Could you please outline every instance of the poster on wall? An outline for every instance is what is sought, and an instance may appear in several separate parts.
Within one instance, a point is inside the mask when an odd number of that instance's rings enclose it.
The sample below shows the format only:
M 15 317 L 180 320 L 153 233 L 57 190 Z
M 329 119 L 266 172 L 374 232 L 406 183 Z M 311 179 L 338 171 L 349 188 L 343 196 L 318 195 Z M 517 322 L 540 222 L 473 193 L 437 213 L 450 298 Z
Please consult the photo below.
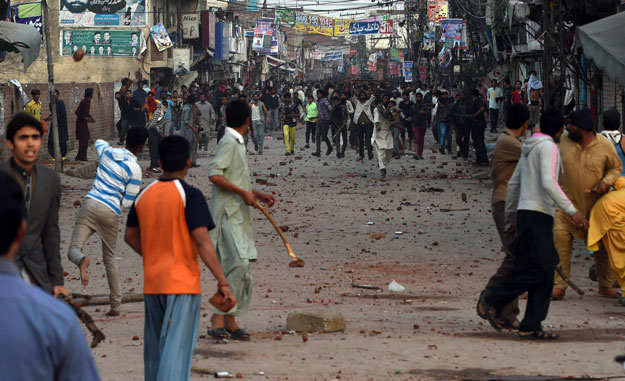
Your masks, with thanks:
M 150 29 L 150 33 L 158 50 L 163 51 L 173 46 L 173 44 L 166 30 L 166 29 L 162 23 L 151 27 Z
M 118 30 L 97 30 L 63 29 L 60 32 L 61 44 L 61 56 L 71 56 L 76 50 L 81 49 L 85 51 L 87 56 L 108 57 L 138 57 L 141 52 L 141 31 L 137 30 L 120 31 Z
M 446 19 L 441 21 L 441 43 L 444 43 L 445 47 L 449 49 L 455 49 L 461 47 L 461 41 L 463 25 L 463 19 Z
M 172 51 L 172 65 L 173 75 L 179 75 L 188 74 L 190 71 L 190 50 L 187 48 L 174 48 Z
M 403 70 L 403 74 L 405 82 L 412 82 L 413 80 L 413 61 L 404 61 Z
M 440 20 L 448 18 L 448 4 L 447 0 L 428 0 L 428 20 L 436 23 L 440 22 Z
M 59 20 L 59 24 L 64 27 L 121 26 L 129 26 L 134 27 L 147 25 L 145 0 L 60 0 Z
M 183 38 L 188 39 L 192 39 L 199 38 L 200 34 L 199 33 L 199 18 L 198 14 L 182 14 L 182 20 Z
M 420 58 L 419 63 L 419 76 L 421 81 L 425 81 L 427 74 L 428 63 L 427 58 Z
M 399 76 L 400 72 L 400 63 L 398 62 L 390 62 L 389 67 L 390 75 L 394 77 L 397 76 Z
M 273 19 L 264 18 L 266 19 L 256 19 L 254 31 L 254 36 L 252 40 L 252 49 L 260 55 L 278 55 L 278 42 L 276 37 L 277 29 Z
M 40 1 L 35 3 L 27 3 L 11 6 L 11 20 L 16 23 L 24 24 L 33 26 L 38 30 L 41 35 L 43 35 L 42 20 L 42 10 Z

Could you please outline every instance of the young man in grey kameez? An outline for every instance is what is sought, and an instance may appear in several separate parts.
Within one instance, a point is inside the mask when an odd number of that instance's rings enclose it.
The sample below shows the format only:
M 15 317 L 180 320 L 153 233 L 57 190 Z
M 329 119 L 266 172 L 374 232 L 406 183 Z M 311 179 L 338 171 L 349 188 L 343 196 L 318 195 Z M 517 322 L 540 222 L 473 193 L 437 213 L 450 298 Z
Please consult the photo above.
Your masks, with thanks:
M 216 226 L 211 232 L 211 237 L 215 245 L 220 261 L 230 287 L 238 302 L 236 306 L 225 314 L 216 309 L 211 318 L 211 328 L 208 332 L 211 337 L 221 339 L 249 340 L 249 334 L 238 326 L 234 319 L 247 313 L 251 301 L 252 291 L 252 281 L 249 262 L 256 260 L 257 256 L 252 228 L 252 208 L 258 200 L 271 207 L 276 201 L 272 195 L 252 189 L 251 178 L 247 162 L 246 151 L 243 137 L 247 131 L 251 116 L 251 112 L 246 102 L 238 100 L 230 102 L 226 108 L 226 127 L 224 135 L 218 144 L 215 157 L 209 169 L 209 178 L 213 184 L 210 209 Z

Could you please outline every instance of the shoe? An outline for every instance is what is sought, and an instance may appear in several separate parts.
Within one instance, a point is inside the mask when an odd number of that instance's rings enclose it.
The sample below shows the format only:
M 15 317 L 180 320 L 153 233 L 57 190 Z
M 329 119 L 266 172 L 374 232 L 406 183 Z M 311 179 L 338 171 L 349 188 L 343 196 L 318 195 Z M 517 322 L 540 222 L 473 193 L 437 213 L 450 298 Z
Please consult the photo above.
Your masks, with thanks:
M 192 163 L 191 168 L 196 168 L 201 166 L 198 164 L 193 164 Z
M 602 297 L 608 298 L 612 298 L 617 299 L 622 297 L 621 293 L 616 289 L 611 287 L 599 287 L 598 295 Z
M 566 293 L 565 290 L 560 289 L 558 288 L 554 288 L 552 294 L 552 300 L 563 300 L 565 296 Z
M 327 151 L 326 152 L 326 156 L 330 155 L 332 153 L 333 149 L 332 147 L 328 147 Z
M 291 153 L 287 151 L 285 154 L 285 156 L 290 156 L 291 154 Z
M 382 178 L 386 178 L 386 169 L 381 169 L 381 176 Z
M 305 148 L 310 148 L 309 144 L 307 144 L 306 143 Z
M 258 151 L 258 144 L 256 143 L 254 143 L 254 148 L 257 153 Z
M 621 306 L 625 307 L 625 297 L 621 296 L 618 301 L 618 302 Z
M 160 173 L 162 172 L 159 168 L 153 167 L 155 168 L 151 168 L 150 171 L 150 172 L 155 173 Z
M 439 153 L 444 154 L 445 154 L 445 150 L 443 149 L 439 149 Z
M 368 155 L 368 159 L 371 160 L 372 160 L 374 156 L 373 153 L 369 153 Z
M 118 140 L 117 145 L 122 146 L 124 145 L 124 143 L 120 141 L 119 142 Z
M 320 152 L 316 151 L 312 153 L 312 155 L 317 157 L 321 157 L 321 156 Z
M 112 308 L 104 315 L 111 317 L 115 317 L 120 316 L 120 311 L 118 309 L 114 309 Z

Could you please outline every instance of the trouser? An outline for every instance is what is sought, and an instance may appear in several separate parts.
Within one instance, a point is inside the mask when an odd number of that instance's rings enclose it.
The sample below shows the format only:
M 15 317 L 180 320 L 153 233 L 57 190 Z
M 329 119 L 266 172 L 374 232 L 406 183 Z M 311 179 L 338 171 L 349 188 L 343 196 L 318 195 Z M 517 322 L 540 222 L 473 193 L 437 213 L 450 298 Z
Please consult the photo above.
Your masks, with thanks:
M 350 147 L 354 148 L 354 149 L 358 147 L 358 146 L 357 126 L 354 122 L 350 122 L 349 125 L 349 141 Z
M 409 142 L 412 143 L 414 139 L 414 133 L 412 129 L 411 122 L 404 120 L 402 122 L 404 128 L 401 131 L 401 137 L 403 141 L 405 141 L 406 135 L 407 132 Z
M 554 269 L 558 262 L 557 254 L 553 242 L 553 217 L 539 212 L 526 210 L 517 210 L 517 236 L 509 247 L 511 252 L 515 257 L 511 267 L 501 279 L 487 285 L 484 296 L 485 303 L 495 309 L 501 318 L 503 308 L 524 292 L 528 292 L 528 297 L 525 315 L 519 327 L 519 332 L 529 332 L 542 330 L 541 323 L 547 316 L 553 287 Z
M 294 150 L 296 134 L 296 126 L 290 126 L 287 124 L 283 125 L 284 141 L 287 154 L 288 153 L 294 154 Z
M 197 155 L 196 148 L 197 139 L 196 135 L 194 131 L 187 127 L 184 130 L 184 138 L 188 141 L 190 149 L 191 165 L 196 165 L 196 159 Z
M 330 125 L 330 120 L 317 120 L 316 137 L 316 152 L 320 152 L 322 139 L 326 144 L 328 150 L 331 150 L 332 144 L 330 140 L 327 135 Z
M 364 158 L 365 146 L 369 156 L 372 156 L 373 146 L 372 148 L 371 140 L 374 126 L 373 123 L 358 123 L 356 128 L 358 140 L 359 148 L 360 152 L 359 153 L 360 160 Z
M 434 123 L 433 121 L 432 126 L 433 126 L 432 130 L 432 133 L 433 137 L 437 143 L 439 142 L 439 138 L 438 123 Z
M 144 329 L 144 368 L 146 381 L 190 380 L 192 358 L 197 338 L 200 316 L 201 294 L 145 294 L 144 299 L 145 318 Z
M 314 144 L 315 142 L 316 126 L 316 122 L 308 121 L 306 123 L 306 129 L 305 133 L 306 145 L 310 144 L 309 143 L 309 139 L 311 136 Z
M 121 126 L 119 132 L 119 140 L 122 144 L 125 143 L 126 136 L 131 126 L 130 122 L 126 119 L 121 119 L 120 122 L 121 122 Z
M 52 135 L 51 133 L 48 137 L 48 151 L 51 157 L 55 159 L 54 148 L 54 140 Z M 61 155 L 62 158 L 66 157 L 67 153 L 67 143 L 68 142 L 59 140 L 60 151 Z
M 76 158 L 76 160 L 87 160 L 87 151 L 89 142 L 88 138 L 81 137 L 82 138 L 78 139 L 79 142 L 79 146 Z
M 484 141 L 484 133 L 485 127 L 477 123 L 472 123 L 470 127 L 471 135 L 476 153 L 476 164 L 488 164 L 488 157 Z
M 382 169 L 386 169 L 387 164 L 389 163 L 392 158 L 393 154 L 393 149 L 379 148 L 377 144 L 378 143 L 374 143 L 375 152 L 378 159 L 379 168 Z
M 258 151 L 259 155 L 263 153 L 264 141 L 265 128 L 264 127 L 264 121 L 262 120 L 255 120 L 253 121 L 254 127 L 254 132 L 256 139 Z
M 505 280 L 509 271 L 514 268 L 514 262 L 515 258 L 508 248 L 514 237 L 514 233 L 507 233 L 504 231 L 505 217 L 505 201 L 492 204 L 492 215 L 504 249 L 505 256 L 503 261 L 495 273 L 490 279 L 487 286 L 495 285 Z M 518 298 L 515 298 L 513 301 L 503 307 L 501 315 L 505 321 L 514 321 L 519 313 Z
M 538 104 L 528 104 L 528 108 L 530 112 L 529 127 L 528 129 L 530 129 L 539 123 L 540 105 Z
M 396 154 L 400 154 L 401 150 L 401 144 L 400 139 L 403 132 L 404 134 L 404 130 L 397 127 L 391 127 L 391 131 L 393 138 L 393 142 L 394 146 L 393 151 Z
M 414 145 L 414 151 L 417 155 L 422 156 L 424 148 L 424 140 L 427 129 L 428 128 L 422 127 L 413 127 Z
M 489 109 L 490 115 L 490 130 L 491 132 L 495 132 L 497 130 L 498 124 L 499 109 L 495 109 L 491 108 Z
M 172 124 L 172 120 L 170 119 L 164 121 L 162 129 L 164 135 L 167 136 L 171 135 Z
M 332 130 L 332 134 L 334 142 L 335 150 L 338 157 L 343 155 L 346 149 L 347 145 L 347 126 L 337 127 L 333 126 Z M 341 138 L 343 143 L 341 144 Z
M 271 109 L 267 111 L 269 111 L 269 115 L 271 119 L 271 122 L 268 127 L 269 127 L 269 130 L 276 131 L 278 130 L 278 123 L 279 125 L 278 116 L 278 109 Z
M 438 129 L 438 134 L 440 145 L 440 151 L 444 151 L 447 146 L 447 151 L 451 151 L 451 144 L 450 123 L 448 122 L 439 122 Z
M 463 123 L 459 123 L 455 125 L 456 131 L 456 142 L 460 149 L 459 156 L 465 159 L 469 158 L 468 157 L 470 140 L 471 131 L 471 127 L 468 125 Z
M 583 229 L 579 229 L 572 220 L 572 219 L 559 209 L 557 209 L 555 215 L 555 219 L 553 231 L 556 249 L 559 255 L 560 260 L 560 264 L 564 273 L 570 278 L 571 274 L 571 262 L 573 239 L 574 237 L 585 241 L 587 233 Z M 593 256 L 596 267 L 597 280 L 600 287 L 611 288 L 614 281 L 614 274 L 610 266 L 609 260 L 605 248 L 601 247 L 599 251 L 595 252 Z M 556 273 L 555 278 L 554 287 L 562 290 L 566 290 L 568 284 Z
M 610 264 L 621 289 L 625 290 L 625 232 L 620 230 L 612 229 L 607 231 L 601 241 L 604 250 L 607 252 Z
M 85 256 L 82 252 L 84 245 L 91 236 L 95 233 L 99 235 L 102 242 L 102 252 L 104 264 L 110 292 L 110 303 L 112 309 L 118 309 L 121 304 L 122 299 L 118 268 L 115 257 L 115 252 L 118 230 L 119 216 L 112 210 L 102 203 L 90 198 L 86 198 L 82 204 L 76 222 L 73 232 L 69 248 L 68 257 L 75 265 L 80 266 L 80 262 Z
M 215 309 L 214 313 L 223 315 L 242 316 L 247 314 L 252 298 L 252 290 L 253 284 L 249 260 L 241 258 L 240 254 L 236 245 L 234 236 L 231 231 L 228 222 L 228 217 L 225 212 L 221 218 L 221 223 L 219 224 L 221 231 L 221 239 L 217 241 L 215 246 L 222 269 L 232 292 L 236 299 L 237 303 L 231 310 L 226 313 Z
M 159 155 L 158 146 L 161 139 L 159 132 L 153 128 L 149 128 L 149 136 L 148 140 L 150 160 L 150 168 L 157 168 L 160 166 L 158 165 Z

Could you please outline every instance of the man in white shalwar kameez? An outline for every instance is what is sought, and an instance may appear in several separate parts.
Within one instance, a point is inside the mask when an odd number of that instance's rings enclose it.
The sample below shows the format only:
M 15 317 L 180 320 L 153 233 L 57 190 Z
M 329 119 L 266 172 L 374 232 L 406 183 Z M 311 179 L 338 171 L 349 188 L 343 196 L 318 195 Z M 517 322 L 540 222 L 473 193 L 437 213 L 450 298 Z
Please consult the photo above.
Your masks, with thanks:
M 371 141 L 377 156 L 382 178 L 386 177 L 386 167 L 392 158 L 394 145 L 391 130 L 391 126 L 393 118 L 391 111 L 390 99 L 388 95 L 384 95 L 382 99 L 382 103 L 376 106 L 374 110 L 374 119 L 375 127 Z

